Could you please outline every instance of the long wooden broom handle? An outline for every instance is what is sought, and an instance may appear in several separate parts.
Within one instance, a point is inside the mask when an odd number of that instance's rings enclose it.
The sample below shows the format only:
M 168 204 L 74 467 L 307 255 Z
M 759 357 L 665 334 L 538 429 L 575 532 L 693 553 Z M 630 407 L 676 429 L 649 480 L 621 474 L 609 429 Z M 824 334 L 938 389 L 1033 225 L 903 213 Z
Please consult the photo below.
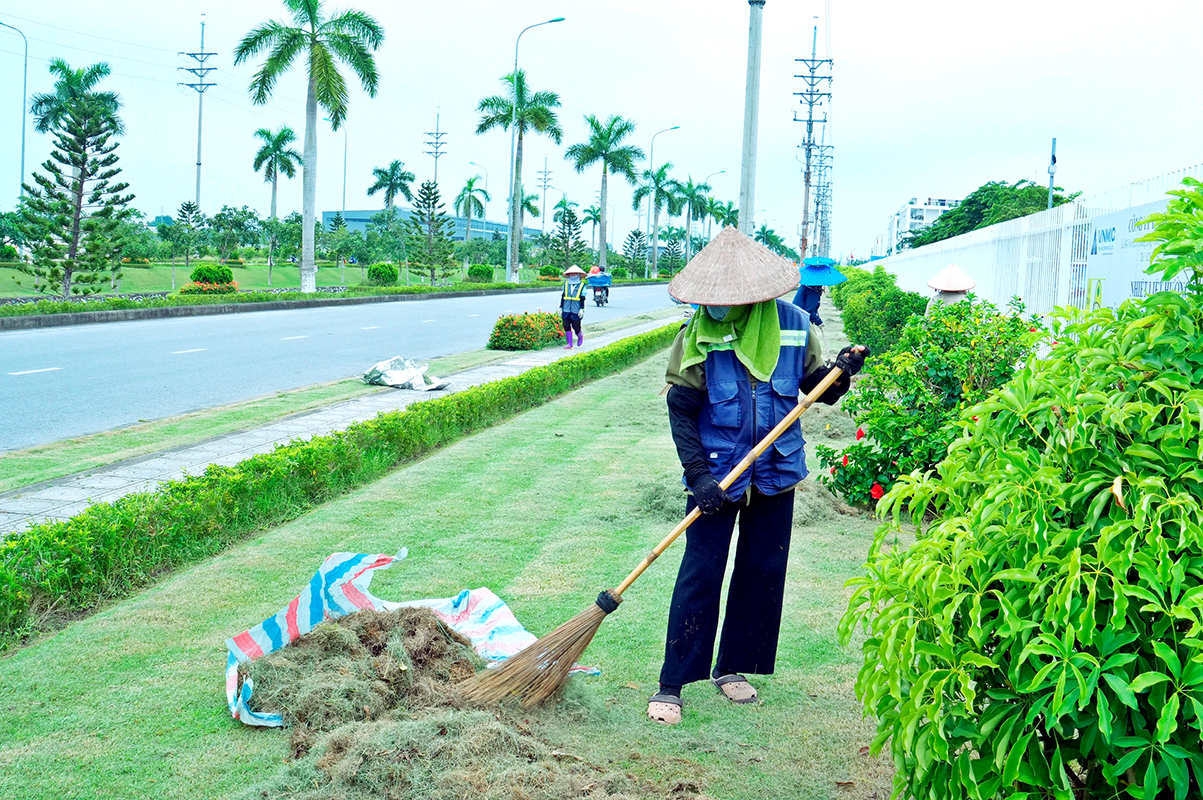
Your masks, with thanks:
M 843 369 L 834 367 L 815 388 L 800 401 L 798 405 L 759 442 L 718 484 L 724 490 L 728 489 L 799 417 L 806 410 L 824 394 L 831 385 L 843 375 Z M 644 559 L 610 594 L 617 600 L 640 576 L 702 513 L 695 507 Z

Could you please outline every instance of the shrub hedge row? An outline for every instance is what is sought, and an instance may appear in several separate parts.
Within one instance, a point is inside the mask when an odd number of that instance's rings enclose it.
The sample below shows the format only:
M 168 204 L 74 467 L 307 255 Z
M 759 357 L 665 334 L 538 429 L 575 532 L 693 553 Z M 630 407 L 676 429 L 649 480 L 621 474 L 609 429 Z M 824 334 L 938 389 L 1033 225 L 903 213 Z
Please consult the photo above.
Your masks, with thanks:
M 561 315 L 557 313 L 545 312 L 502 315 L 498 319 L 487 343 L 487 348 L 494 350 L 534 350 L 564 338 L 564 331 Z
M 314 506 L 375 479 L 403 463 L 542 404 L 585 383 L 626 368 L 670 345 L 679 327 L 674 324 L 514 376 L 415 404 L 403 411 L 386 413 L 342 431 L 277 447 L 272 453 L 254 456 L 232 467 L 210 465 L 203 474 L 162 484 L 155 492 L 128 495 L 109 503 L 99 503 L 67 521 L 36 525 L 0 541 L 0 650 L 47 623 L 53 614 L 83 612 L 106 600 L 126 595 L 169 571 L 218 553 L 252 532 L 295 519 Z

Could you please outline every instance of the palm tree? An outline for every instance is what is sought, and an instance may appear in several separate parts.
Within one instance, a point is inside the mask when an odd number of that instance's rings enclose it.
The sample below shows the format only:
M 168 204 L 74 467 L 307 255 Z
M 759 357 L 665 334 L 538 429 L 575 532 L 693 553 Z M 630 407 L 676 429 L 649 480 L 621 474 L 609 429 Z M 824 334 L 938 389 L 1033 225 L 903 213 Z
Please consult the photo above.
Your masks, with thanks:
M 667 175 L 672 168 L 672 163 L 665 163 L 654 171 L 644 169 L 642 176 L 643 182 L 638 186 L 633 194 L 632 209 L 638 210 L 645 199 L 650 197 L 653 209 L 653 222 L 651 248 L 651 272 L 653 278 L 657 275 L 659 224 L 660 210 L 666 206 L 670 216 L 680 213 L 683 202 L 678 196 L 679 183 Z
M 269 128 L 259 128 L 254 135 L 263 142 L 254 159 L 253 166 L 254 171 L 263 170 L 265 181 L 271 182 L 272 188 L 270 219 L 277 219 L 277 200 L 278 178 L 281 172 L 288 178 L 295 178 L 296 166 L 302 161 L 301 156 L 296 150 L 289 147 L 295 140 L 295 133 L 289 126 L 282 126 L 275 134 Z
M 534 218 L 538 218 L 540 215 L 538 204 L 539 197 L 538 193 L 532 193 L 524 196 L 521 206 L 521 210 L 526 214 L 530 215 Z
M 686 235 L 684 239 L 685 249 L 684 258 L 687 264 L 691 255 L 692 223 L 695 218 L 706 213 L 711 187 L 705 183 L 694 184 L 690 175 L 685 182 L 679 184 L 679 195 L 685 209 L 685 227 Z
M 383 191 L 386 204 L 386 208 L 392 208 L 397 194 L 402 195 L 412 203 L 413 197 L 409 184 L 416 180 L 415 174 L 405 169 L 403 162 L 399 160 L 394 160 L 385 168 L 373 168 L 372 173 L 377 181 L 366 191 L 369 196 L 375 195 L 379 191 Z
M 611 173 L 623 176 L 632 184 L 636 183 L 635 162 L 644 158 L 643 151 L 637 147 L 620 143 L 635 131 L 636 123 L 611 114 L 604 125 L 593 115 L 586 115 L 585 119 L 590 129 L 590 136 L 587 142 L 575 144 L 567 149 L 566 158 L 574 162 L 574 167 L 578 173 L 595 163 L 601 162 L 602 168 L 599 222 L 600 226 L 599 263 L 603 268 L 607 265 L 606 239 L 608 199 L 607 176 Z
M 524 134 L 529 130 L 547 135 L 557 144 L 561 143 L 563 135 L 555 109 L 561 105 L 558 95 L 551 91 L 530 92 L 526 82 L 525 70 L 519 70 L 502 78 L 507 87 L 507 94 L 487 97 L 479 101 L 478 110 L 482 115 L 475 133 L 482 134 L 494 128 L 510 129 L 510 125 L 516 121 L 516 145 L 514 171 L 514 184 L 511 188 L 511 205 L 520 198 L 524 201 L 517 204 L 516 212 L 511 214 L 510 253 L 510 271 L 506 280 L 513 280 L 513 272 L 518 266 L 526 196 L 522 188 L 521 176 Z
M 249 87 L 254 105 L 265 104 L 270 100 L 277 81 L 299 57 L 305 59 L 308 72 L 303 167 L 302 255 L 300 267 L 302 292 L 316 292 L 316 272 L 314 252 L 317 152 L 317 108 L 320 104 L 336 131 L 342 124 L 347 114 L 348 86 L 336 63 L 340 61 L 354 72 L 364 90 L 372 97 L 376 96 L 379 80 L 372 52 L 380 47 L 384 38 L 383 29 L 375 18 L 361 11 L 347 10 L 327 19 L 322 0 L 284 0 L 295 27 L 274 20 L 262 23 L 247 34 L 235 49 L 235 65 L 241 64 L 265 51 L 267 58 L 256 72 Z
M 99 113 L 111 119 L 114 125 L 114 133 L 121 134 L 125 131 L 118 115 L 121 105 L 120 95 L 113 92 L 98 92 L 93 90 L 99 82 L 110 75 L 110 66 L 103 62 L 82 68 L 73 68 L 63 59 L 54 59 L 50 62 L 49 73 L 58 76 L 52 93 L 39 93 L 32 96 L 30 103 L 30 113 L 35 117 L 35 130 L 40 133 L 50 132 L 65 118 L 72 104 L 84 101 L 94 104 Z
M 725 205 L 715 197 L 711 196 L 708 200 L 704 218 L 707 220 L 707 230 L 706 237 L 709 241 L 712 237 L 712 225 L 715 220 L 720 221 L 720 227 L 723 225 Z
M 780 254 L 785 245 L 785 243 L 781 236 L 767 226 L 767 224 L 764 224 L 755 232 L 754 237 L 755 240 L 774 252 Z
M 565 194 L 558 203 L 553 207 L 553 214 L 552 221 L 558 223 L 562 221 L 567 211 L 577 208 L 579 204 L 568 200 Z
M 604 216 L 601 211 L 597 206 L 590 206 L 583 211 L 580 220 L 581 224 L 592 224 L 591 239 L 591 248 L 597 249 L 596 238 L 598 224 L 601 223 L 603 227 L 603 249 L 604 247 Z M 603 267 L 605 266 L 604 261 L 600 261 Z
M 479 217 L 484 217 L 485 209 L 481 197 L 485 203 L 491 200 L 490 195 L 482 188 L 475 186 L 481 176 L 475 176 L 468 179 L 464 187 L 453 202 L 455 212 L 466 218 L 465 241 L 470 240 L 470 227 L 472 218 L 474 214 Z

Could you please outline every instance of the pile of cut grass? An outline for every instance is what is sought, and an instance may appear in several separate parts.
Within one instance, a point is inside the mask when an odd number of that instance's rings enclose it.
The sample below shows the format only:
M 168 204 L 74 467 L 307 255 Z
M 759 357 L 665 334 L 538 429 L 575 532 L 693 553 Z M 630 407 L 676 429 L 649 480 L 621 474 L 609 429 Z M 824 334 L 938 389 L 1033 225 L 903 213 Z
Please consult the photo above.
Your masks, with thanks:
M 659 789 L 626 774 L 590 764 L 583 758 L 554 750 L 508 710 L 489 711 L 462 708 L 455 686 L 484 666 L 466 638 L 446 626 L 428 608 L 405 608 L 392 612 L 364 611 L 322 624 L 290 646 L 250 664 L 247 673 L 256 681 L 252 702 L 257 710 L 282 713 L 290 726 L 294 761 L 262 784 L 249 790 L 245 797 L 296 800 L 503 800 L 555 800 L 570 797 L 610 800 L 698 797 L 692 784 Z

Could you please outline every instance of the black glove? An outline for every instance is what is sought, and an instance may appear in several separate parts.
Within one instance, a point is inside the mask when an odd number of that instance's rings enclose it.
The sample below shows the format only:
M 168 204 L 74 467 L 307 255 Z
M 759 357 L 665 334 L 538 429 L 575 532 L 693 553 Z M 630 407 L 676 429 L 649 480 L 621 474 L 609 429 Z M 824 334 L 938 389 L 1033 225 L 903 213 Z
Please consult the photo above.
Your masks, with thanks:
M 693 477 L 686 477 L 697 506 L 704 515 L 712 514 L 720 510 L 724 503 L 734 501 L 721 487 L 719 483 L 709 472 L 705 471 Z
M 870 349 L 862 344 L 854 347 L 845 347 L 838 354 L 835 360 L 835 366 L 840 368 L 849 376 L 855 375 L 863 368 L 865 361 L 871 354 Z

